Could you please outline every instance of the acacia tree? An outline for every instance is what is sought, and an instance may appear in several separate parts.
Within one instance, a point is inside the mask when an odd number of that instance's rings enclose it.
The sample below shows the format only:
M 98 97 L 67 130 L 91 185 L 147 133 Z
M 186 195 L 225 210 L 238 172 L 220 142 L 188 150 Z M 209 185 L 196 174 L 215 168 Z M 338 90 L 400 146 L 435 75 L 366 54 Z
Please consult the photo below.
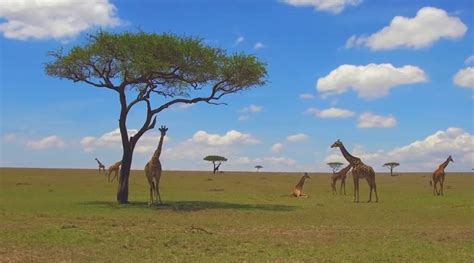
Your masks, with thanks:
M 62 49 L 50 52 L 52 60 L 46 64 L 45 69 L 48 75 L 77 82 L 85 83 L 97 88 L 110 90 L 116 94 L 120 107 L 118 122 L 123 151 L 117 196 L 118 203 L 127 203 L 130 170 L 135 146 L 143 134 L 155 127 L 156 116 L 171 106 L 180 103 L 191 104 L 201 102 L 212 104 L 225 104 L 216 102 L 224 96 L 246 90 L 252 87 L 265 85 L 266 66 L 254 56 L 240 53 L 227 55 L 223 50 L 205 45 L 202 40 L 190 37 L 182 37 L 170 34 L 140 33 L 111 33 L 100 31 L 88 37 L 84 45 L 76 46 L 64 53 Z M 127 117 L 132 108 L 140 104 L 146 105 L 144 122 L 136 134 L 130 137 L 127 128 Z
M 222 156 L 214 155 L 210 155 L 205 157 L 204 156 L 203 160 L 212 162 L 213 164 L 213 174 L 217 173 L 221 164 L 224 162 L 226 162 L 228 159 Z
M 327 163 L 333 171 L 335 173 L 343 164 L 344 163 L 338 162 L 330 162 L 328 163 Z
M 390 173 L 392 177 L 393 175 L 393 169 L 401 164 L 397 163 L 398 162 L 389 162 L 387 164 L 386 162 L 383 166 L 383 167 L 387 167 L 390 169 Z
M 257 172 L 264 167 L 260 165 L 256 165 L 255 167 L 257 170 Z

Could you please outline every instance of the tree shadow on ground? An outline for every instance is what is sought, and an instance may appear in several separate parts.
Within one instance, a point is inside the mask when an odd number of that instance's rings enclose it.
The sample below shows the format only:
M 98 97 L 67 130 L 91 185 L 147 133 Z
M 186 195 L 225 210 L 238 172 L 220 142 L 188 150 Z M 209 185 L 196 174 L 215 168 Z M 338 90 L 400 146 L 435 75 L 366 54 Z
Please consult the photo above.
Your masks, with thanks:
M 209 209 L 229 209 L 253 211 L 275 211 L 286 212 L 293 211 L 297 208 L 293 206 L 274 204 L 244 204 L 213 201 L 169 201 L 162 205 L 153 205 L 149 206 L 146 202 L 131 202 L 127 204 L 120 204 L 110 201 L 92 201 L 80 203 L 81 205 L 107 208 L 122 209 L 146 209 L 167 210 L 187 212 L 199 211 Z

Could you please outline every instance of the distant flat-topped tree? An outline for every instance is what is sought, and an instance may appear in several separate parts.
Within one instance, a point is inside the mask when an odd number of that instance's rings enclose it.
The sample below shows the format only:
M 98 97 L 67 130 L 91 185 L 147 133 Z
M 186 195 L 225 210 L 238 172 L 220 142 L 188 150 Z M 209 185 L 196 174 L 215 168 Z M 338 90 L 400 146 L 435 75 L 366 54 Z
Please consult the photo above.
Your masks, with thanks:
M 344 164 L 340 162 L 331 162 L 327 163 L 328 167 L 329 165 L 330 167 L 333 171 L 334 173 Z
M 220 166 L 222 163 L 227 161 L 228 159 L 222 156 L 214 155 L 211 155 L 204 157 L 203 160 L 212 162 L 213 164 L 213 174 L 217 173 L 219 170 Z
M 97 88 L 110 90 L 118 95 L 113 98 L 119 101 L 120 109 L 118 120 L 123 151 L 117 198 L 118 203 L 127 203 L 130 168 L 135 147 L 142 135 L 155 127 L 156 116 L 174 104 L 182 103 L 191 104 L 201 102 L 213 104 L 224 96 L 265 84 L 266 66 L 253 55 L 237 54 L 227 55 L 223 50 L 205 45 L 201 39 L 177 36 L 172 34 L 140 33 L 112 33 L 100 31 L 89 36 L 83 45 L 76 46 L 65 52 L 61 49 L 49 53 L 53 60 L 46 64 L 45 69 L 48 75 L 77 82 L 85 83 Z M 146 106 L 143 124 L 135 135 L 129 136 L 127 129 L 127 117 L 132 108 L 140 103 Z
M 260 165 L 256 165 L 255 167 L 257 170 L 257 172 L 260 172 L 258 171 L 264 167 Z
M 387 167 L 391 170 L 390 171 L 391 176 L 393 176 L 393 169 L 398 166 L 400 165 L 400 163 L 394 162 L 388 162 L 384 164 L 383 167 Z

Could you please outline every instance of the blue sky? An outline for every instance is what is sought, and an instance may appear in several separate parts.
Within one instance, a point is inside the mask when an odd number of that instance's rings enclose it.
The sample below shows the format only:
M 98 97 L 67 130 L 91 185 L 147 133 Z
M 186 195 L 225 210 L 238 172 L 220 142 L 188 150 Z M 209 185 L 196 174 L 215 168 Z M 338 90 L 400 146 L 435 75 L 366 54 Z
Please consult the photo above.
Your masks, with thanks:
M 199 104 L 188 108 L 176 107 L 160 114 L 158 124 L 170 127 L 162 159 L 164 169 L 208 169 L 210 165 L 201 160 L 206 154 L 223 154 L 230 160 L 223 168 L 231 170 L 252 170 L 257 163 L 270 171 L 330 171 L 325 162 L 342 160 L 340 153 L 328 147 L 337 139 L 341 139 L 349 150 L 380 172 L 384 162 L 399 161 L 401 171 L 432 171 L 451 154 L 455 161 L 447 170 L 468 171 L 474 166 L 473 104 L 474 70 L 473 44 L 474 9 L 472 1 L 327 1 L 323 0 L 251 1 L 125 1 L 91 0 L 52 2 L 45 6 L 28 0 L 21 5 L 8 0 L 0 12 L 0 36 L 1 155 L 0 165 L 11 167 L 95 167 L 95 156 L 108 165 L 120 159 L 121 151 L 116 130 L 119 106 L 115 93 L 66 80 L 59 80 L 45 75 L 43 67 L 49 60 L 46 52 L 62 47 L 66 50 L 84 43 L 86 34 L 101 28 L 116 32 L 126 31 L 165 32 L 202 38 L 207 44 L 225 49 L 228 53 L 243 52 L 256 55 L 268 65 L 268 84 L 244 93 L 231 95 L 223 100 L 228 106 Z M 147 134 L 134 158 L 133 168 L 141 169 L 148 160 L 158 140 L 157 130 Z M 143 118 L 142 107 L 131 112 L 128 129 L 138 128 Z M 157 97 L 154 102 L 164 101 Z

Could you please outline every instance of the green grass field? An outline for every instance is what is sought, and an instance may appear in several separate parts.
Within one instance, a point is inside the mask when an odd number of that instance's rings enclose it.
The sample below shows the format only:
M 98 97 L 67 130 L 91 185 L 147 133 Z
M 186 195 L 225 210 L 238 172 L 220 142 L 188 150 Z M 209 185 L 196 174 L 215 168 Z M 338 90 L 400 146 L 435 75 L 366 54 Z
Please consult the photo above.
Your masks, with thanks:
M 42 169 L 12 169 L 2 168 L 0 178 L 1 191 L 0 238 L 0 261 L 35 262 L 39 261 L 68 262 L 112 261 L 125 262 L 137 261 L 164 262 L 342 262 L 474 262 L 474 178 L 472 174 L 447 173 L 444 197 L 433 197 L 427 174 L 404 174 L 394 177 L 377 173 L 377 179 L 380 203 L 352 203 L 352 178 L 347 181 L 347 196 L 331 194 L 329 174 L 313 174 L 305 186 L 305 192 L 311 196 L 307 199 L 295 199 L 288 195 L 302 174 L 288 173 L 225 173 L 216 175 L 206 172 L 163 172 L 161 194 L 167 207 L 147 207 L 148 187 L 143 172 L 135 171 L 131 176 L 130 205 L 118 205 L 115 201 L 116 183 L 108 183 L 103 176 L 92 170 Z M 364 180 L 361 185 L 361 201 L 368 200 L 368 186 Z

